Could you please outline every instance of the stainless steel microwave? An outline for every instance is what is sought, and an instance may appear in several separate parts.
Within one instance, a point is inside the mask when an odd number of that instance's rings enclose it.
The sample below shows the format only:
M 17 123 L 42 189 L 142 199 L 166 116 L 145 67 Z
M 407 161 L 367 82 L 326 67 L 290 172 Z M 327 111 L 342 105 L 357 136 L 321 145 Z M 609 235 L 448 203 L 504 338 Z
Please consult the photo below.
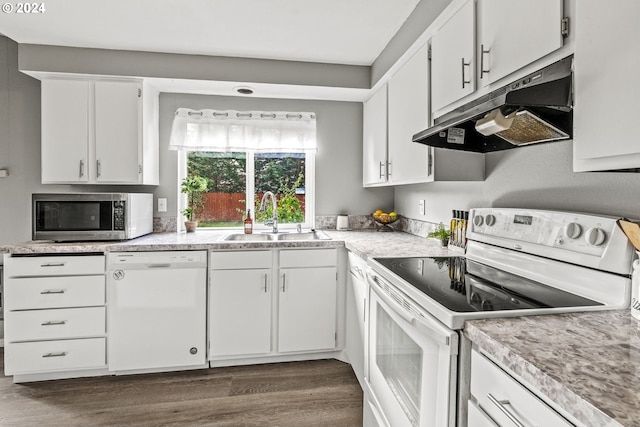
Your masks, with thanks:
M 47 194 L 32 194 L 32 240 L 72 241 L 94 241 L 127 240 L 153 232 L 153 194 L 147 193 L 81 193 L 65 194 L 47 193 Z

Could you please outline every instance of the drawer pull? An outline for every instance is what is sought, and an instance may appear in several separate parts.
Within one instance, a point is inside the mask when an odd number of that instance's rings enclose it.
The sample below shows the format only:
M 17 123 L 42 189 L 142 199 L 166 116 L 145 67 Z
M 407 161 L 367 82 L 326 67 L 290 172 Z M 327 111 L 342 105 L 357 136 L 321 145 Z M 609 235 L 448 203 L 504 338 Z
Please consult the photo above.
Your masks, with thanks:
M 499 400 L 490 393 L 488 393 L 487 396 L 492 403 L 508 418 L 518 427 L 526 427 L 524 423 L 518 419 L 518 417 L 505 406 L 511 403 L 507 400 Z
M 65 290 L 44 290 L 43 292 L 42 290 L 40 294 L 44 295 L 53 294 L 64 294 L 65 292 Z
M 66 321 L 48 321 L 40 324 L 42 325 L 40 326 L 51 326 L 60 325 L 64 325 L 68 322 Z
M 42 357 L 44 358 L 61 357 L 65 357 L 67 354 L 67 352 L 59 352 L 57 353 L 48 353 L 43 355 Z
M 41 267 L 64 267 L 65 265 L 64 261 L 59 263 L 49 263 L 41 264 Z

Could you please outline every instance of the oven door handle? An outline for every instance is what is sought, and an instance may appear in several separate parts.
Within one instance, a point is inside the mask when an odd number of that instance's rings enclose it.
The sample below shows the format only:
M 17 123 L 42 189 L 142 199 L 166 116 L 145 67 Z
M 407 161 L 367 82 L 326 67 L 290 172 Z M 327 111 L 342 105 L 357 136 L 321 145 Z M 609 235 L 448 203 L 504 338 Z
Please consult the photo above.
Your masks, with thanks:
M 458 355 L 458 336 L 456 332 L 448 328 L 427 313 L 424 315 L 416 316 L 388 294 L 382 286 L 377 282 L 383 282 L 391 289 L 395 288 L 385 281 L 371 270 L 367 274 L 367 279 L 372 289 L 380 299 L 393 309 L 394 312 L 414 327 L 438 343 L 448 347 L 450 355 Z M 404 298 L 399 291 L 395 291 L 403 298 Z

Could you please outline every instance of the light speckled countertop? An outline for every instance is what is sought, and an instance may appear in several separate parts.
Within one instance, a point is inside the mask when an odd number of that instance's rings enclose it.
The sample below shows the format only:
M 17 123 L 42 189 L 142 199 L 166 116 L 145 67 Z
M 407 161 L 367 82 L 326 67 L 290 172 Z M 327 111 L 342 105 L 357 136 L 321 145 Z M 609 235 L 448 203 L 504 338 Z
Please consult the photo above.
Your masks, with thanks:
M 32 241 L 10 245 L 0 246 L 0 253 L 31 254 L 45 253 L 49 254 L 64 253 L 134 251 L 175 250 L 185 250 L 273 248 L 310 247 L 345 247 L 361 257 L 402 256 L 445 256 L 451 252 L 441 247 L 439 241 L 401 232 L 378 232 L 374 230 L 341 231 L 329 230 L 321 230 L 330 236 L 333 240 L 297 241 L 258 241 L 254 242 L 240 241 L 221 241 L 220 239 L 231 231 L 208 230 L 191 233 L 154 233 L 127 241 L 113 242 L 92 242 L 58 243 L 47 241 Z
M 468 321 L 465 325 L 465 334 L 480 348 L 585 425 L 591 427 L 602 427 L 615 426 L 640 427 L 640 323 L 631 317 L 629 310 L 617 310 L 527 317 Z

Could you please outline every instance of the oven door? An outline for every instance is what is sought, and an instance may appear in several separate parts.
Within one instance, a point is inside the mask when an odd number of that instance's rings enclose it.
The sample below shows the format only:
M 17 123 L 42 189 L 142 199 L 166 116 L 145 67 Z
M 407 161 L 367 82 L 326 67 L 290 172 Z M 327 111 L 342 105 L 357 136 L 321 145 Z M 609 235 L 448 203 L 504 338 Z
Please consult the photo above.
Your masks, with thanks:
M 415 426 L 426 427 L 450 427 L 455 425 L 455 401 L 457 368 L 458 336 L 456 332 L 447 328 L 427 313 L 400 291 L 370 269 L 367 276 L 370 286 L 370 316 L 367 383 L 384 417 L 391 427 Z

